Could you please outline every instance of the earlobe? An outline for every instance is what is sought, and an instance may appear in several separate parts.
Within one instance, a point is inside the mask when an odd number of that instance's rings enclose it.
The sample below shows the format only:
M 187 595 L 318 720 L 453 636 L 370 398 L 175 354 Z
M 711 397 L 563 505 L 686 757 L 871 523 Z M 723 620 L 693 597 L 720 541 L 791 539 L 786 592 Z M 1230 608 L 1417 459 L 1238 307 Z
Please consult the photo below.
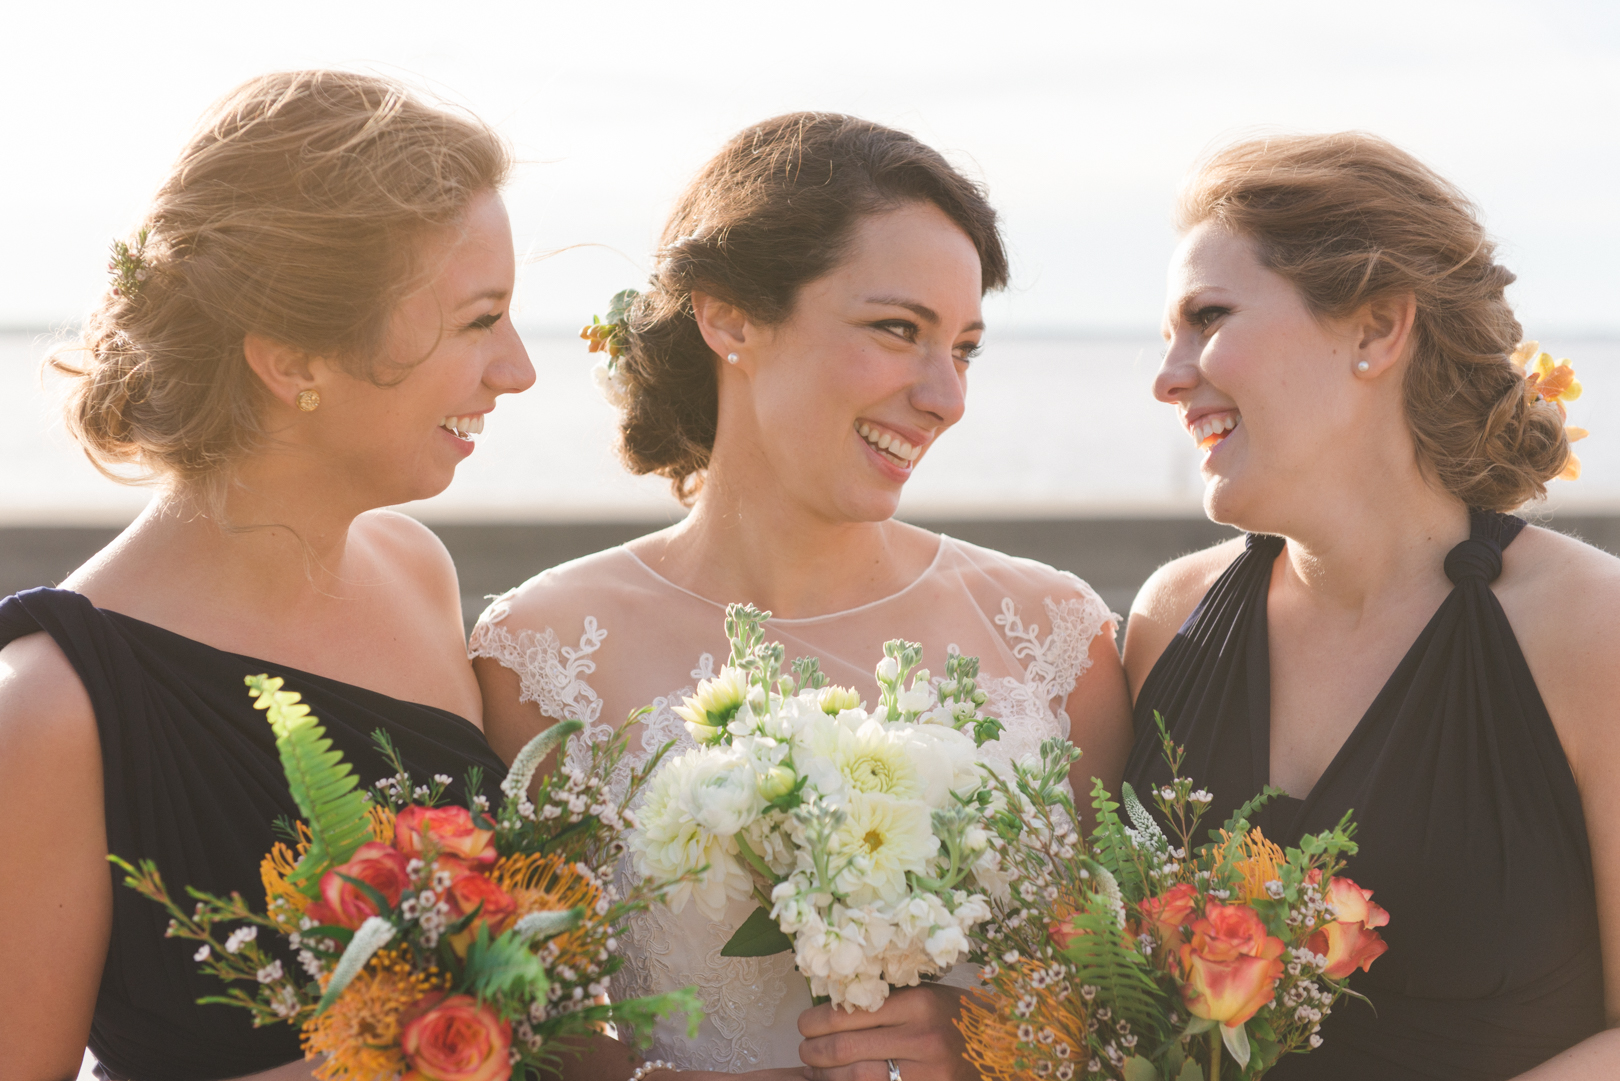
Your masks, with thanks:
M 715 354 L 735 363 L 747 341 L 750 327 L 746 314 L 735 305 L 710 295 L 695 291 L 691 295 L 694 318 L 706 343 Z
M 274 398 L 308 413 L 318 406 L 319 394 L 314 385 L 317 381 L 313 359 L 304 351 L 259 334 L 248 334 L 243 341 L 244 359 Z
M 1360 376 L 1377 376 L 1394 366 L 1407 350 L 1416 313 L 1416 299 L 1411 293 L 1374 300 L 1362 309 L 1354 370 Z

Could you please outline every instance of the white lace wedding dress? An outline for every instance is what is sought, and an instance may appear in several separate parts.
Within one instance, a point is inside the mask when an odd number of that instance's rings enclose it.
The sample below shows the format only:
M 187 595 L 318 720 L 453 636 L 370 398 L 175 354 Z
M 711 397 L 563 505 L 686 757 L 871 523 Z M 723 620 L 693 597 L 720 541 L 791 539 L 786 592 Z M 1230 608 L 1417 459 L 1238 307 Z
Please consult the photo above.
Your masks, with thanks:
M 1118 619 L 1083 580 L 1050 567 L 942 537 L 932 563 L 917 580 L 891 596 L 850 610 L 815 618 L 770 620 L 767 637 L 784 643 L 787 658 L 816 655 L 832 682 L 857 688 L 870 703 L 878 696 L 872 672 L 884 641 L 899 637 L 923 643 L 925 663 L 939 678 L 949 649 L 979 657 L 988 711 L 1007 725 L 1001 739 L 981 748 L 986 758 L 1017 759 L 1051 736 L 1070 734 L 1064 701 L 1088 667 L 1092 639 Z M 571 763 L 584 763 L 584 741 L 605 740 L 630 711 L 652 705 L 631 739 L 631 754 L 641 760 L 672 739 L 677 753 L 694 745 L 672 709 L 728 655 L 721 604 L 699 596 L 661 577 L 625 548 L 614 548 L 549 570 L 492 602 L 471 633 L 469 655 L 494 659 L 520 676 L 521 697 L 546 717 L 585 722 L 567 750 Z M 799 1067 L 797 1017 L 811 1002 L 790 954 L 762 958 L 724 959 L 719 950 L 756 905 L 753 900 L 735 900 L 720 922 L 711 921 L 690 904 L 678 916 L 659 904 L 632 920 L 621 951 L 627 963 L 613 981 L 614 994 L 630 997 L 695 985 L 706 1006 L 706 1018 L 695 1041 L 672 1028 L 660 1029 L 650 1056 L 674 1061 L 680 1068 L 740 1072 L 774 1066 Z M 968 966 L 958 966 L 946 982 L 967 983 L 974 977 Z

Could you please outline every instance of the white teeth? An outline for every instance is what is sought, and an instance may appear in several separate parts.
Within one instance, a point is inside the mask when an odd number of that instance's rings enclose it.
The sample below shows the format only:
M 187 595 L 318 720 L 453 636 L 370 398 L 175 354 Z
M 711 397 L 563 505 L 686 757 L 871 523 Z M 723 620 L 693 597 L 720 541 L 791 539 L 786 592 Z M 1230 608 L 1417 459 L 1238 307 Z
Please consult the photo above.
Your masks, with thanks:
M 462 439 L 482 433 L 484 426 L 484 419 L 482 415 L 446 416 L 439 425 Z
M 1206 416 L 1190 427 L 1191 433 L 1196 442 L 1201 444 L 1215 435 L 1234 429 L 1240 420 L 1240 414 L 1236 412 L 1226 412 Z
M 922 452 L 922 445 L 915 446 L 889 432 L 882 431 L 864 422 L 859 422 L 856 426 L 857 433 L 874 447 L 894 457 L 906 462 L 914 462 Z

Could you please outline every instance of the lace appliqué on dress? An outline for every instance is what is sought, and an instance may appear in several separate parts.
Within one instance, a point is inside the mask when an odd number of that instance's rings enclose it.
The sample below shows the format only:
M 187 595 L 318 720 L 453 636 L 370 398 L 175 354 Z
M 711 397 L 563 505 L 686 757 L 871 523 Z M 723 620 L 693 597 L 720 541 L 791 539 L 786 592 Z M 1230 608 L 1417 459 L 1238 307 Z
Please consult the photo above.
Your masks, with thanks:
M 519 701 L 533 702 L 545 716 L 560 720 L 580 720 L 585 727 L 569 740 L 565 762 L 575 769 L 588 770 L 590 764 L 589 743 L 605 742 L 613 736 L 613 726 L 599 721 L 603 703 L 584 677 L 594 672 L 597 666 L 591 655 L 599 649 L 608 632 L 598 627 L 595 617 L 586 617 L 578 647 L 563 647 L 553 629 L 520 631 L 515 637 L 499 623 L 509 614 L 508 594 L 496 599 L 484 613 L 468 638 L 468 658 L 488 657 L 516 673 L 520 680 Z

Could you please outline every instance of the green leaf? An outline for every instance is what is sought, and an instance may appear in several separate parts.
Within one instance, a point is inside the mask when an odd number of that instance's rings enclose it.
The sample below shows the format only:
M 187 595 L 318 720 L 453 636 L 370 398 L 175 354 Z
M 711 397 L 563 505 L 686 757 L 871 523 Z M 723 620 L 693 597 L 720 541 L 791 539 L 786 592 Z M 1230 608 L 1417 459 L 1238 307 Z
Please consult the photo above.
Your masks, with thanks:
M 266 710 L 291 793 L 311 832 L 311 846 L 287 880 L 307 896 L 318 897 L 320 877 L 330 868 L 348 861 L 362 844 L 371 839 L 368 798 L 358 787 L 358 778 L 325 736 L 324 730 L 296 692 L 281 691 L 282 679 L 263 675 L 246 677 L 245 682 L 256 698 L 255 708 Z
M 720 951 L 723 957 L 755 957 L 768 956 L 791 951 L 793 947 L 792 940 L 782 932 L 767 910 L 762 907 L 756 909 L 738 929 Z
M 1246 1029 L 1242 1026 L 1229 1026 L 1222 1023 L 1220 1030 L 1222 1040 L 1227 1050 L 1240 1067 L 1246 1068 L 1250 1060 L 1251 1050 Z
M 1223 829 L 1230 835 L 1236 836 L 1242 832 L 1257 813 L 1274 798 L 1286 795 L 1285 791 L 1268 784 L 1256 795 L 1236 809 L 1223 825 Z M 1217 841 L 1221 840 L 1219 831 L 1210 831 L 1210 840 Z
M 1204 1074 L 1195 1060 L 1188 1058 L 1183 1065 L 1175 1080 L 1176 1081 L 1205 1081 Z
M 1156 1067 L 1148 1060 L 1138 1055 L 1134 1055 L 1125 1061 L 1122 1074 L 1124 1081 L 1160 1081 L 1160 1074 Z
M 549 985 L 545 967 L 529 947 L 527 937 L 508 931 L 492 941 L 488 935 L 488 924 L 481 924 L 468 946 L 460 989 L 480 1000 L 501 996 L 511 1000 L 542 998 Z

